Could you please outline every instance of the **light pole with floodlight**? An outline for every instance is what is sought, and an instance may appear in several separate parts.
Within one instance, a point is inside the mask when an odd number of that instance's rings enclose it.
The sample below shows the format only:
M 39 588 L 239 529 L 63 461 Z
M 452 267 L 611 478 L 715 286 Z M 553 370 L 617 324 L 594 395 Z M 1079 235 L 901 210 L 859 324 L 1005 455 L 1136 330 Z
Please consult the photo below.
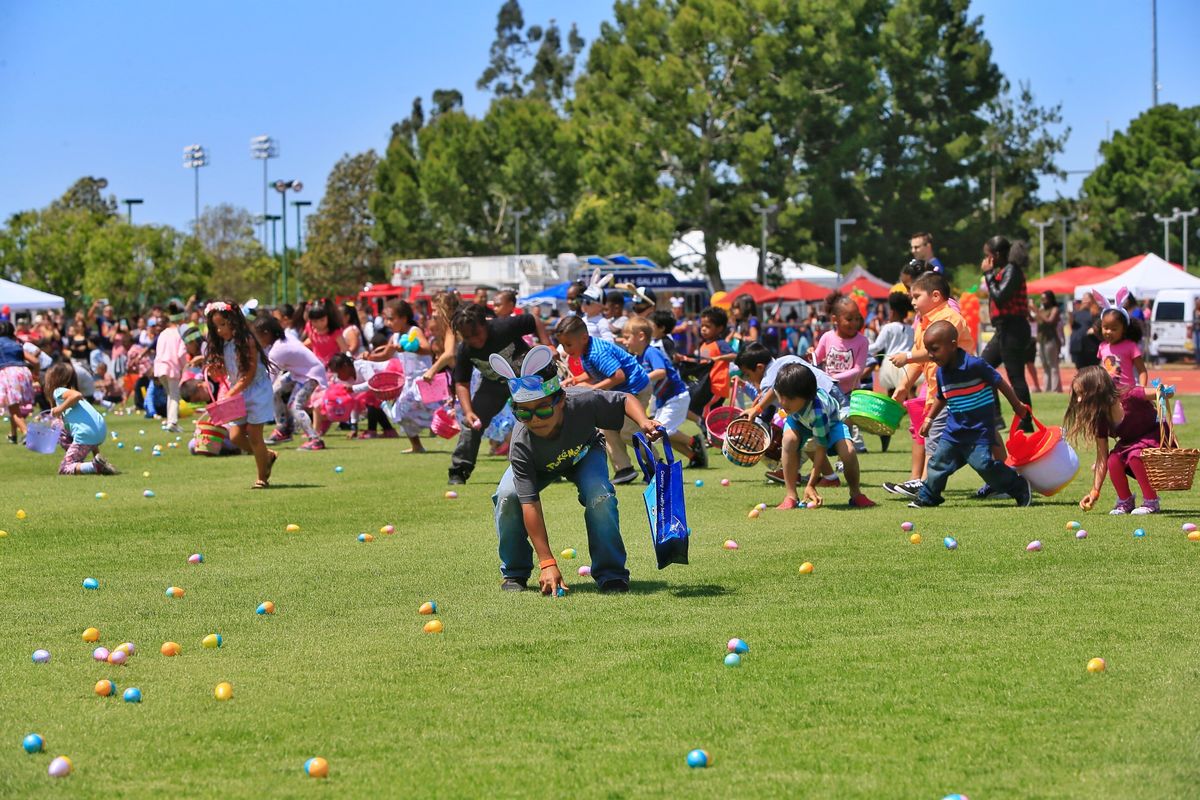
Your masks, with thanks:
M 268 135 L 262 135 L 251 138 L 250 147 L 252 158 L 262 160 L 263 164 L 263 216 L 266 217 L 268 212 L 268 161 L 273 158 L 277 158 L 279 154 L 278 142 Z M 263 245 L 265 250 L 267 244 L 266 231 L 266 225 L 264 220 L 263 227 Z
M 143 199 L 137 198 L 128 198 L 121 201 L 127 208 L 127 220 L 128 224 L 132 225 L 132 205 L 139 205 L 143 203 Z
M 1160 215 L 1156 213 L 1153 216 L 1154 220 L 1163 225 L 1163 248 L 1164 252 L 1163 259 L 1169 262 L 1169 225 L 1177 219 L 1178 215 L 1178 209 L 1175 209 L 1176 213 L 1170 216 Z
M 1186 272 L 1188 265 L 1188 219 L 1200 212 L 1200 208 L 1195 207 L 1188 211 L 1184 211 L 1176 207 L 1173 210 L 1175 216 L 1181 219 L 1183 227 L 1182 236 L 1182 246 L 1183 250 L 1182 265 Z
M 284 243 L 282 267 L 283 295 L 284 301 L 287 302 L 288 294 L 288 254 L 286 230 L 286 219 L 287 193 L 289 189 L 298 193 L 302 190 L 303 186 L 302 182 L 298 180 L 281 180 L 274 182 L 275 190 L 281 194 L 281 212 L 282 238 Z
M 768 232 L 767 228 L 768 216 L 779 209 L 779 204 L 771 204 L 767 206 L 761 206 L 756 202 L 751 204 L 751 210 L 761 216 L 761 243 L 757 279 L 758 284 L 765 285 L 767 256 L 767 238 Z
M 183 150 L 183 167 L 194 170 L 194 205 L 195 213 L 194 224 L 195 232 L 198 233 L 199 217 L 199 168 L 209 165 L 208 154 L 204 147 L 198 144 L 188 145 Z
M 311 201 L 306 201 L 296 200 L 291 203 L 296 211 L 297 239 L 297 260 L 303 253 L 303 242 L 301 212 L 303 208 L 313 205 Z M 295 269 L 295 282 L 297 290 L 297 295 L 301 294 L 300 267 L 298 260 Z
M 1062 223 L 1062 260 L 1063 270 L 1067 269 L 1067 249 L 1068 223 L 1076 219 L 1076 215 L 1064 215 L 1057 220 Z
M 1036 220 L 1030 220 L 1031 224 L 1038 228 L 1039 232 L 1040 275 L 1043 279 L 1045 276 L 1045 271 L 1044 267 L 1045 263 L 1044 234 L 1045 228 L 1053 225 L 1058 220 L 1053 216 L 1043 223 Z
M 853 218 L 837 218 L 835 221 L 835 260 L 839 286 L 842 278 L 841 243 L 842 239 L 841 230 L 842 226 L 851 226 L 856 224 L 857 220 Z

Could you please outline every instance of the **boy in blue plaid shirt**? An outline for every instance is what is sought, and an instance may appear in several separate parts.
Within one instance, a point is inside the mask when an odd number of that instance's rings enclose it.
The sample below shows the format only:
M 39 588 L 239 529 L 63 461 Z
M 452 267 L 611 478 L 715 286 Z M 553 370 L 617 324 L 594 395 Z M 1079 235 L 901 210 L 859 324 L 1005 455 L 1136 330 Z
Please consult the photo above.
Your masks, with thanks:
M 820 456 L 836 453 L 841 459 L 850 493 L 849 505 L 853 508 L 868 508 L 877 505 L 861 492 L 859 477 L 859 465 L 849 429 L 841 420 L 841 406 L 825 390 L 819 389 L 813 372 L 801 364 L 790 364 L 779 371 L 774 387 L 780 405 L 788 414 L 785 426 L 782 451 L 782 465 L 787 495 L 777 508 L 783 510 L 796 508 L 801 504 L 797 494 L 799 452 L 809 438 L 813 439 L 816 447 L 813 463 L 820 463 Z M 820 470 L 813 469 L 804 490 L 803 501 L 813 507 L 819 507 L 823 501 L 816 488 Z

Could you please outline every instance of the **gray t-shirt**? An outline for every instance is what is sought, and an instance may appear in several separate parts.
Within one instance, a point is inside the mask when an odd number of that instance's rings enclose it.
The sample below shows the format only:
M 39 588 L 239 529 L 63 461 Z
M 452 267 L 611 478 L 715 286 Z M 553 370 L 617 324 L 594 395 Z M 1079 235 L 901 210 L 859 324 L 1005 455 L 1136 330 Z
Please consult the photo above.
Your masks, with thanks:
M 552 439 L 532 435 L 526 426 L 518 421 L 513 429 L 509 454 L 517 495 L 522 504 L 539 501 L 538 484 L 555 475 L 567 475 L 592 447 L 604 447 L 600 430 L 618 430 L 623 426 L 626 394 L 617 392 L 576 389 L 566 392 L 563 423 L 556 437 Z
M 780 370 L 790 364 L 801 364 L 810 370 L 815 376 L 818 389 L 822 389 L 832 394 L 832 389 L 836 386 L 836 382 L 825 372 L 815 367 L 812 363 L 793 355 L 786 355 L 772 360 L 767 366 L 760 384 L 760 390 L 764 392 L 773 388 Z

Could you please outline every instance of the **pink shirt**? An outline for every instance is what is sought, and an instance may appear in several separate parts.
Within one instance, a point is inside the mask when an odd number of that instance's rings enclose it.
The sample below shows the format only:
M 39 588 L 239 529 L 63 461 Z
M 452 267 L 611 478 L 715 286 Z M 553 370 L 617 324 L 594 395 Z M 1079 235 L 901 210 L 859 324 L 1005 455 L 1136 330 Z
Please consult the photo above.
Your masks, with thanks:
M 1135 343 L 1127 338 L 1111 345 L 1107 342 L 1102 342 L 1098 349 L 1098 356 L 1101 363 L 1110 374 L 1118 386 L 1131 387 L 1136 386 L 1137 376 L 1133 360 L 1142 356 L 1141 348 Z
M 325 367 L 315 354 L 301 343 L 286 337 L 273 343 L 267 355 L 269 359 L 281 371 L 289 372 L 296 383 L 302 384 L 309 380 L 316 380 L 321 387 L 327 386 L 327 372 Z
M 316 355 L 321 364 L 327 364 L 330 358 L 340 352 L 336 338 L 342 334 L 342 328 L 323 334 L 318 332 L 310 325 L 306 325 L 305 336 L 310 340 L 312 350 Z
M 177 326 L 167 327 L 159 336 L 156 345 L 156 354 L 154 360 L 153 373 L 154 377 L 166 377 L 172 379 L 179 380 L 189 359 L 185 346 Z
M 868 340 L 861 332 L 849 339 L 844 339 L 837 334 L 836 330 L 829 330 L 820 337 L 814 352 L 814 361 L 838 383 L 840 389 L 848 396 L 857 386 L 868 359 Z

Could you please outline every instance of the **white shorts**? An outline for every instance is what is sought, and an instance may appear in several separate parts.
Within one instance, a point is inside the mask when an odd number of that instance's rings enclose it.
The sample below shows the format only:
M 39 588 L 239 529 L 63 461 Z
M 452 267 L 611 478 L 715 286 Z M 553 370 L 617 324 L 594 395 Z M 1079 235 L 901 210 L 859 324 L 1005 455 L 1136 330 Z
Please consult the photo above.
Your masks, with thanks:
M 691 397 L 688 392 L 684 392 L 662 403 L 657 397 L 652 398 L 651 411 L 653 419 L 670 434 L 676 433 L 687 419 Z

